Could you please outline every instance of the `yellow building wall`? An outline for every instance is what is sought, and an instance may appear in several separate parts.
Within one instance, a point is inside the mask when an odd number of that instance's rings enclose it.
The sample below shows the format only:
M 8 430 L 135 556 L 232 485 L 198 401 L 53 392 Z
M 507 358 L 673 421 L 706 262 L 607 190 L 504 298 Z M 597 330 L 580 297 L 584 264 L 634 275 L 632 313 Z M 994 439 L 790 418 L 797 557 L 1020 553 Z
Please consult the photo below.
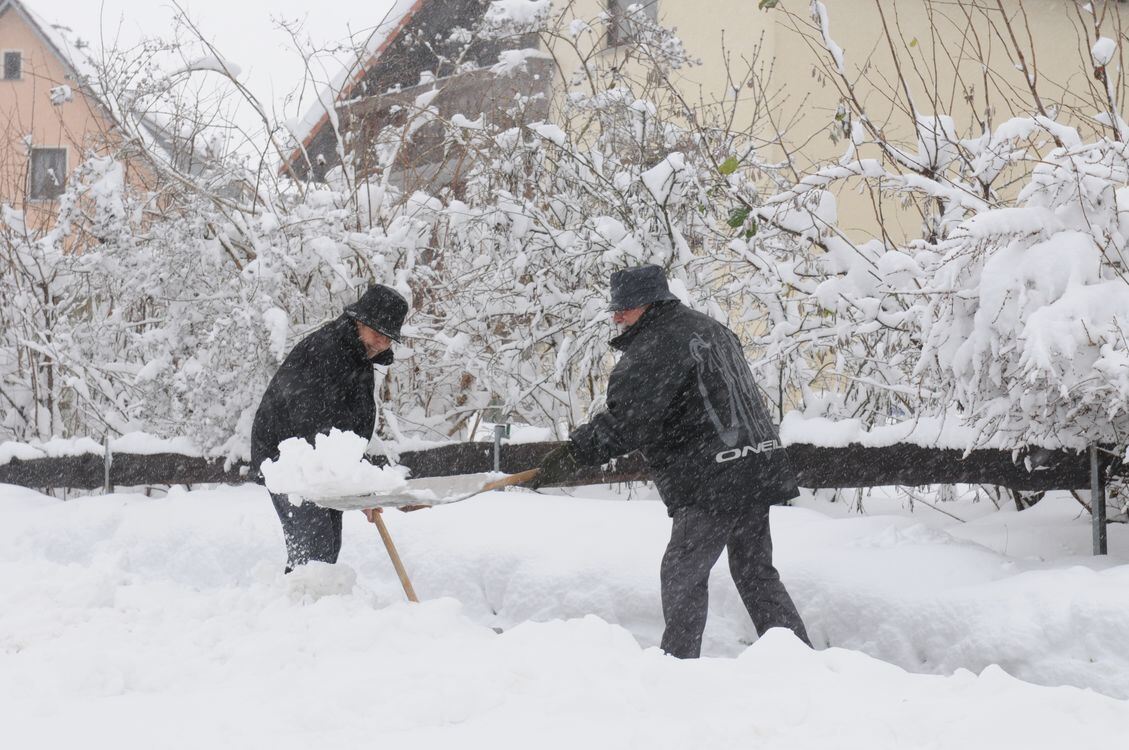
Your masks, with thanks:
M 993 0 L 934 2 L 911 0 L 823 0 L 829 14 L 831 38 L 844 49 L 846 73 L 867 113 L 889 139 L 916 153 L 916 133 L 907 96 L 896 83 L 895 51 L 916 110 L 922 115 L 945 114 L 953 116 L 959 137 L 975 137 L 983 119 L 996 126 L 1011 116 L 1030 116 L 1036 108 L 1000 10 Z M 783 147 L 799 169 L 806 170 L 841 158 L 847 142 L 831 138 L 843 89 L 826 71 L 827 54 L 810 18 L 808 0 L 781 0 L 776 9 L 759 11 L 756 0 L 655 0 L 661 24 L 674 28 L 689 52 L 703 63 L 680 72 L 674 77 L 687 101 L 707 104 L 732 95 L 728 90 L 729 72 L 743 71 L 752 59 L 759 59 L 769 98 L 775 103 L 770 118 L 761 117 L 760 131 L 767 142 L 778 128 L 784 131 Z M 1094 99 L 1101 99 L 1101 85 L 1095 80 L 1089 51 L 1094 39 L 1089 15 L 1079 16 L 1075 3 L 1065 0 L 1004 0 L 1003 5 L 1029 69 L 1037 71 L 1036 87 L 1045 107 L 1091 136 L 1102 128 L 1092 121 Z M 921 218 L 894 196 L 880 196 L 856 180 L 835 185 L 841 229 L 858 241 L 886 234 L 892 241 L 921 235 Z M 1116 1 L 1093 0 L 1096 12 L 1106 14 L 1103 34 L 1115 38 L 1129 18 L 1129 8 Z M 606 8 L 606 0 L 577 0 L 555 3 L 559 11 L 568 6 L 575 17 L 593 19 Z M 739 116 L 752 120 L 754 98 L 750 91 L 740 97 Z M 783 149 L 768 147 L 763 155 L 774 161 L 785 155 Z M 576 60 L 565 50 L 559 55 L 566 69 Z M 883 33 L 884 24 L 895 40 L 893 53 Z M 874 148 L 863 151 L 862 156 L 879 156 Z
M 775 30 L 770 16 L 756 11 L 755 0 L 641 0 L 641 4 L 657 5 L 658 21 L 668 28 L 673 27 L 690 55 L 701 63 L 674 72 L 673 80 L 678 83 L 684 97 L 691 103 L 710 105 L 721 99 L 732 101 L 733 95 L 726 89 L 727 71 L 731 69 L 741 76 L 755 58 L 768 65 L 775 55 Z M 574 17 L 591 22 L 597 33 L 604 29 L 595 21 L 607 6 L 607 0 L 556 0 L 553 10 L 567 19 Z M 566 72 L 576 66 L 577 57 L 563 44 L 557 43 L 553 50 Z M 621 56 L 616 48 L 602 48 L 601 63 Z M 642 77 L 646 71 L 634 64 L 631 72 Z M 752 94 L 742 94 L 741 99 L 752 101 Z
M 856 83 L 856 92 L 870 118 L 889 139 L 916 153 L 916 136 L 908 98 L 921 115 L 946 114 L 952 117 L 959 137 L 979 136 L 982 121 L 994 127 L 1013 116 L 1031 116 L 1037 109 L 1010 34 L 1014 33 L 1029 70 L 1035 70 L 1035 87 L 1045 108 L 1092 137 L 1099 128 L 1091 119 L 1102 88 L 1094 78 L 1090 53 L 1093 29 L 1083 27 L 1074 3 L 1057 0 L 1004 0 L 1003 6 L 1013 26 L 1009 32 L 996 2 L 964 2 L 964 7 L 980 6 L 967 16 L 958 2 L 881 0 L 882 15 L 875 0 L 826 0 L 832 39 L 844 49 L 847 77 Z M 775 83 L 788 92 L 787 109 L 804 113 L 789 133 L 788 142 L 807 166 L 837 159 L 844 153 L 846 142 L 833 143 L 830 134 L 841 93 L 817 62 L 829 58 L 813 34 L 814 51 L 795 30 L 795 21 L 779 10 L 773 11 L 777 36 Z M 856 181 L 838 187 L 840 226 L 857 239 L 880 235 L 876 211 L 879 207 L 890 239 L 921 236 L 920 216 L 901 209 L 897 197 L 875 197 Z M 1129 17 L 1121 2 L 1107 2 L 1104 34 L 1115 38 L 1121 23 Z M 785 3 L 781 3 L 806 21 L 808 3 Z M 895 84 L 898 66 L 903 72 L 909 94 Z M 884 35 L 884 23 L 894 39 L 894 50 Z M 1095 0 L 1094 5 L 1101 14 L 1103 0 Z M 873 147 L 861 155 L 879 156 Z

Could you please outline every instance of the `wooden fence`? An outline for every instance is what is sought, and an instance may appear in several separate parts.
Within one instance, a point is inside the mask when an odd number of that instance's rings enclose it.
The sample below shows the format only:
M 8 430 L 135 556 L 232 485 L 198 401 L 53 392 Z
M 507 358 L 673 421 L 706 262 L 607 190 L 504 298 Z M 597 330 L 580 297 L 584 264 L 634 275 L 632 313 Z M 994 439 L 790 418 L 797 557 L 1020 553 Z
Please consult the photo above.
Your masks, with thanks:
M 795 443 L 787 448 L 802 488 L 852 488 L 900 485 L 917 486 L 936 484 L 990 484 L 1016 490 L 1089 490 L 1093 512 L 1095 554 L 1106 553 L 1106 532 L 1104 479 L 1111 466 L 1103 451 L 1075 452 L 1038 449 L 1015 456 L 1009 451 L 984 449 L 968 452 L 900 444 L 883 447 L 827 447 Z M 233 483 L 248 482 L 247 464 L 227 464 L 223 460 L 170 453 L 108 454 L 13 460 L 0 466 L 0 482 L 39 488 L 110 489 L 115 486 Z M 399 461 L 417 477 L 483 472 L 497 468 L 510 474 L 537 465 L 544 455 L 562 443 L 501 444 L 475 441 L 400 454 Z M 602 468 L 583 469 L 569 485 L 610 483 L 647 479 L 647 471 L 637 453 Z
M 1090 458 L 1086 453 L 1042 450 L 1013 458 L 1011 452 L 999 450 L 974 450 L 966 455 L 961 451 L 902 444 L 884 447 L 826 447 L 795 443 L 787 448 L 801 486 L 809 488 L 839 488 L 970 483 L 990 484 L 1018 490 L 1089 490 L 1091 482 Z M 229 483 L 247 482 L 248 465 L 240 463 L 228 465 L 222 459 L 198 457 L 172 453 L 138 454 L 121 453 L 110 456 L 108 473 L 106 457 L 94 454 L 25 460 L 15 459 L 0 465 L 0 482 L 31 487 L 64 487 L 88 489 L 111 486 Z M 416 477 L 437 476 L 493 470 L 495 444 L 486 442 L 452 444 L 426 450 L 402 453 L 399 459 Z M 617 460 L 606 469 L 585 469 L 571 485 L 606 483 L 647 479 L 646 470 L 637 454 Z M 501 445 L 500 471 L 515 472 L 537 465 L 545 454 L 562 443 L 522 443 Z

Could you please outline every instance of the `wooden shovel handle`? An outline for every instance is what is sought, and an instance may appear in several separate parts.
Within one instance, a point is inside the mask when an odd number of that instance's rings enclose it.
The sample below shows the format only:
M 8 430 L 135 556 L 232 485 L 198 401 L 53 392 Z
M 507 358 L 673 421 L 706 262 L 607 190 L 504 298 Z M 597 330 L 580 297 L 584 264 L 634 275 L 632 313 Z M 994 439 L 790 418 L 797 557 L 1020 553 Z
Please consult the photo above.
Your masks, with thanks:
M 536 477 L 540 472 L 541 468 L 534 468 L 514 474 L 484 484 L 481 489 L 482 492 L 499 489 L 509 486 L 522 484 Z
M 409 601 L 418 603 L 418 599 L 389 532 L 385 524 L 381 513 L 370 513 L 369 518 L 377 527 L 391 561 Z

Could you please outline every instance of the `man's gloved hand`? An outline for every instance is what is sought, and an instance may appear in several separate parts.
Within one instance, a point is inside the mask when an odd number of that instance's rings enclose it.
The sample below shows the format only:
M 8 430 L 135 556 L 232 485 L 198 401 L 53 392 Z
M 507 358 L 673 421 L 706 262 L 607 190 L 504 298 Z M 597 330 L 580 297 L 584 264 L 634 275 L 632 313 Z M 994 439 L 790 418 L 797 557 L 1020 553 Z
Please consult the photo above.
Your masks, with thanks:
M 572 478 L 580 468 L 573 454 L 570 444 L 566 444 L 548 453 L 539 465 L 540 473 L 528 483 L 532 489 L 538 489 L 542 486 L 556 484 Z

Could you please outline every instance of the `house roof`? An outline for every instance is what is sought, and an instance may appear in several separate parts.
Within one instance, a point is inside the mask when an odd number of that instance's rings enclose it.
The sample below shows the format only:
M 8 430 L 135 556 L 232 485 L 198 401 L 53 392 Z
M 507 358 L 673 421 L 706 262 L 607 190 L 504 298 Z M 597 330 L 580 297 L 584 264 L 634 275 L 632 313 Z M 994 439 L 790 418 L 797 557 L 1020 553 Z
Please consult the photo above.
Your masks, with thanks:
M 428 0 L 396 0 L 383 18 L 372 30 L 358 51 L 341 62 L 341 67 L 316 94 L 316 101 L 291 129 L 292 133 L 301 143 L 301 147 L 294 149 L 286 163 L 291 164 L 300 159 L 320 130 L 331 122 L 331 117 L 336 115 L 336 103 L 344 99 L 352 98 L 352 92 L 407 26 L 413 17 Z

